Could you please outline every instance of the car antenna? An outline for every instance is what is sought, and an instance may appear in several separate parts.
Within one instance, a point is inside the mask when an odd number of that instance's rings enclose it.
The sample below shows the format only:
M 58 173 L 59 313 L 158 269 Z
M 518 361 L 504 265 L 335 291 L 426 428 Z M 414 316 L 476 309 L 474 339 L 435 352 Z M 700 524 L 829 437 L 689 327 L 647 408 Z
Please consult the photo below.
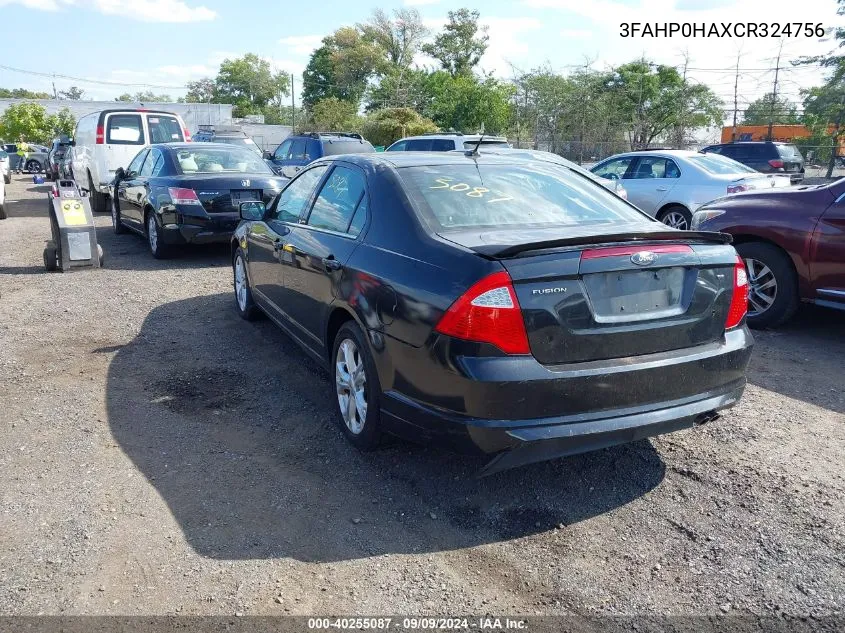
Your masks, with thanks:
M 466 156 L 473 157 L 479 156 L 478 150 L 482 142 L 484 137 L 484 133 L 482 133 L 479 138 L 475 146 L 472 150 L 466 152 Z

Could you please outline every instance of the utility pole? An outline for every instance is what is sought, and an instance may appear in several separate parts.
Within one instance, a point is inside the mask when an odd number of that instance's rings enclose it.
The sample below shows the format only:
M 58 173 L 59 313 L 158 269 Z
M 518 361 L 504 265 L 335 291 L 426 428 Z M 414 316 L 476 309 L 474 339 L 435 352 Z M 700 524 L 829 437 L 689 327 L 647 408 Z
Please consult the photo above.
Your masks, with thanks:
M 58 100 L 58 96 L 55 84 L 55 81 L 53 81 L 52 84 L 54 96 L 54 99 Z
M 684 52 L 684 63 L 682 77 L 682 86 L 681 90 L 682 102 L 682 112 L 681 117 L 685 116 L 687 104 L 686 101 L 686 84 L 687 72 L 689 61 L 689 52 L 688 50 Z M 684 118 L 678 120 L 675 129 L 675 141 L 676 149 L 684 149 L 686 133 Z
M 772 140 L 773 126 L 774 110 L 777 97 L 779 66 L 783 45 L 783 40 L 781 40 L 776 62 L 773 90 L 771 103 L 769 120 L 767 138 L 768 142 Z
M 296 120 L 295 109 L 295 100 L 294 77 L 293 73 L 290 74 L 291 84 L 291 97 L 292 119 L 292 126 L 291 134 L 295 133 L 295 124 Z
M 738 52 L 737 56 L 735 77 L 734 96 L 733 126 L 731 142 L 737 141 L 737 125 L 738 103 L 738 87 L 739 69 L 740 55 Z

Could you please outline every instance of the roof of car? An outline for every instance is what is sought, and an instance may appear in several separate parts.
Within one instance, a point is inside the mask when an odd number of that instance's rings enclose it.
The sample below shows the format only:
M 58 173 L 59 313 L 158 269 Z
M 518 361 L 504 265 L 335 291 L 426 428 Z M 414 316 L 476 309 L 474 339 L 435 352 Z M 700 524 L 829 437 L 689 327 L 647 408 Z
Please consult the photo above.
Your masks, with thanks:
M 380 153 L 357 154 L 349 154 L 320 158 L 314 163 L 331 162 L 339 160 L 365 167 L 387 165 L 398 168 L 422 166 L 473 164 L 473 161 L 484 164 L 525 164 L 524 159 L 487 153 L 481 154 L 471 157 L 465 153 L 457 152 L 378 152 Z
M 452 132 L 440 132 L 438 133 L 428 133 L 419 135 L 404 137 L 398 140 L 402 141 L 424 139 L 434 139 L 441 138 L 458 140 L 464 142 L 470 142 L 479 140 L 482 136 L 481 134 L 464 134 Z M 493 142 L 497 141 L 502 142 L 506 142 L 507 138 L 500 136 L 483 134 L 484 140 Z
M 699 156 L 701 152 L 690 150 L 676 150 L 672 149 L 666 150 L 661 149 L 659 150 L 638 150 L 616 154 L 598 162 L 603 162 L 611 158 L 616 158 L 628 156 L 651 156 L 659 154 L 681 158 Z
M 187 149 L 197 149 L 206 150 L 210 148 L 217 148 L 226 149 L 231 151 L 239 148 L 239 146 L 225 143 L 203 142 L 199 144 L 192 142 L 181 142 L 177 143 L 163 143 L 151 144 L 150 147 L 172 150 Z

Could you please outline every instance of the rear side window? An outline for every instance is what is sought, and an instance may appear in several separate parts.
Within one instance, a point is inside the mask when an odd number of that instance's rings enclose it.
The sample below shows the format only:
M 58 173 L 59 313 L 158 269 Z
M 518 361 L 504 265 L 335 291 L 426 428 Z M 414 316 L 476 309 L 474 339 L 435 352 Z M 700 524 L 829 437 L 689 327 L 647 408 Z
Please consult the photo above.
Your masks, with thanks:
M 495 165 L 453 164 L 402 168 L 398 170 L 416 209 L 437 230 L 445 231 L 487 227 L 494 228 L 536 226 L 580 226 L 594 224 L 619 224 L 644 221 L 643 215 L 593 180 L 552 164 L 521 164 Z
M 317 198 L 310 214 L 307 225 L 331 231 L 347 233 L 358 206 L 364 195 L 364 176 L 356 170 L 337 165 L 328 177 Z
M 689 162 L 698 167 L 711 174 L 728 175 L 747 173 L 757 173 L 755 169 L 750 168 L 743 164 L 726 156 L 716 155 L 708 153 L 689 157 Z
M 163 115 L 155 115 L 149 114 L 147 118 L 150 133 L 151 143 L 159 143 L 180 142 L 184 141 L 182 130 L 178 120 L 175 117 Z
M 432 139 L 412 139 L 407 142 L 406 151 L 430 151 L 432 148 Z
M 501 141 L 482 141 L 479 147 L 486 148 L 510 148 L 510 146 L 507 142 Z M 464 141 L 464 149 L 474 149 L 478 142 L 479 141 Z
M 290 153 L 289 159 L 298 160 L 307 160 L 306 147 L 306 141 L 302 139 L 294 141 L 291 148 Z
M 799 149 L 794 145 L 778 145 L 777 148 L 779 154 L 782 159 L 797 161 L 803 160 L 803 156 L 801 154 Z
M 451 151 L 455 149 L 455 144 L 453 140 L 449 139 L 432 139 L 431 146 L 431 151 Z
M 284 160 L 288 159 L 289 152 L 292 144 L 292 140 L 286 140 L 277 148 L 274 154 L 274 160 Z
M 148 154 L 140 171 L 140 176 L 147 177 L 151 176 L 152 174 L 155 163 L 160 154 L 157 150 L 151 150 Z
M 106 143 L 111 144 L 134 145 L 144 145 L 145 141 L 141 116 L 137 114 L 114 114 L 109 116 L 107 126 Z
M 405 151 L 407 146 L 407 141 L 400 141 L 395 143 L 389 147 L 386 151 Z
M 147 154 L 148 154 L 148 150 L 145 149 L 140 152 L 135 157 L 128 166 L 128 170 L 137 174 L 141 171 L 141 167 Z
M 374 147 L 367 141 L 360 141 L 354 139 L 350 140 L 323 142 L 323 151 L 325 156 L 348 154 L 375 153 Z

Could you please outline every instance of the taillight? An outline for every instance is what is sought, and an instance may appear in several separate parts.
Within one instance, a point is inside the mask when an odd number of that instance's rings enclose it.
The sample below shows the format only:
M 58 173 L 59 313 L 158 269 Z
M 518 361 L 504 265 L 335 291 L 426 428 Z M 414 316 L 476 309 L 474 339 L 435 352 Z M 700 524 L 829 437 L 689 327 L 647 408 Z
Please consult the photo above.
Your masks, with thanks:
M 769 165 L 774 168 L 778 169 L 782 169 L 784 166 L 784 160 L 774 159 L 768 161 Z
M 189 131 L 186 127 L 183 130 L 184 141 L 187 142 L 191 142 L 191 136 Z
M 98 144 L 104 144 L 104 139 L 105 135 L 103 126 L 97 126 L 96 130 L 96 134 L 95 143 Z
M 473 285 L 451 305 L 441 318 L 435 329 L 439 333 L 465 340 L 490 343 L 508 354 L 530 354 L 530 349 L 521 310 L 509 275 L 505 270 L 485 277 Z
M 749 190 L 751 188 L 746 184 L 738 184 L 734 185 L 727 185 L 727 194 L 732 194 L 741 192 Z
M 748 280 L 746 268 L 741 258 L 737 255 L 737 260 L 734 267 L 733 278 L 733 291 L 730 305 L 725 324 L 725 328 L 728 329 L 738 326 L 747 312 L 748 292 Z
M 193 189 L 185 188 L 167 188 L 173 204 L 192 205 L 202 205 L 196 193 Z

